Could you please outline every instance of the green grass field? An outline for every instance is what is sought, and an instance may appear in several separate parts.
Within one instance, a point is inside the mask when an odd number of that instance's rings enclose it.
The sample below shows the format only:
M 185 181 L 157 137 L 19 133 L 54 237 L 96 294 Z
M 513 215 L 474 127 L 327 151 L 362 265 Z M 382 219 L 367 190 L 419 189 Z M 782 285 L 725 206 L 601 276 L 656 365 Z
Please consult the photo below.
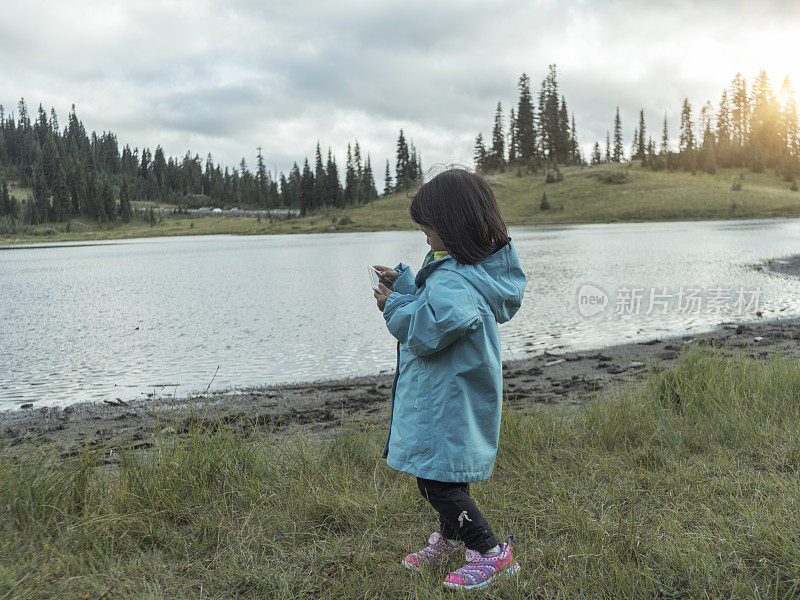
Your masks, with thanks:
M 675 366 L 662 372 L 652 368 L 639 386 L 614 389 L 582 408 L 533 407 L 529 414 L 505 410 L 497 465 L 490 481 L 474 485 L 474 493 L 499 535 L 515 534 L 515 554 L 523 569 L 480 597 L 511 599 L 554 598 L 796 598 L 800 593 L 800 363 L 778 356 L 759 360 L 702 346 L 683 350 Z M 280 442 L 196 428 L 183 445 L 170 435 L 159 436 L 151 453 L 120 450 L 121 466 L 99 466 L 100 447 L 65 460 L 41 455 L 0 458 L 0 598 L 282 599 L 287 598 L 453 598 L 441 586 L 444 568 L 416 575 L 400 566 L 402 555 L 423 545 L 435 525 L 434 513 L 419 495 L 413 477 L 390 470 L 380 458 L 386 431 L 366 430 L 354 424 L 333 439 L 317 443 L 298 436 Z
M 510 225 L 523 225 L 743 218 L 800 217 L 800 193 L 789 191 L 789 185 L 770 172 L 755 174 L 739 169 L 719 169 L 715 175 L 675 172 L 654 172 L 634 164 L 629 168 L 623 165 L 602 165 L 591 167 L 568 167 L 563 169 L 564 181 L 547 184 L 543 172 L 518 177 L 516 168 L 489 176 L 505 218 Z M 403 193 L 389 196 L 363 206 L 344 209 L 328 209 L 306 217 L 287 220 L 274 220 L 239 217 L 193 219 L 181 214 L 167 217 L 153 227 L 144 222 L 105 224 L 73 219 L 68 233 L 64 223 L 22 228 L 18 233 L 0 233 L 0 243 L 20 243 L 181 235 L 318 233 L 335 224 L 339 231 L 364 231 L 414 229 L 407 212 L 409 197 Z M 627 175 L 627 184 L 603 183 L 603 177 L 616 173 Z M 742 191 L 732 191 L 732 184 L 739 174 L 745 174 Z M 551 210 L 540 210 L 540 202 L 546 192 Z M 18 198 L 26 197 L 27 190 L 12 188 Z

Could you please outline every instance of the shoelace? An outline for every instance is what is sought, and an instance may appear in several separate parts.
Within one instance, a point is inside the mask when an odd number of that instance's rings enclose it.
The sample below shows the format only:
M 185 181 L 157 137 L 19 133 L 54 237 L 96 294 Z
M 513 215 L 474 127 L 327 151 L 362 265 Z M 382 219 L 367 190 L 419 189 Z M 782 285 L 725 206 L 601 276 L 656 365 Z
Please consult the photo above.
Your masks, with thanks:
M 472 585 L 486 581 L 499 571 L 497 564 L 502 563 L 510 549 L 511 542 L 514 540 L 513 536 L 509 535 L 505 542 L 501 547 L 501 551 L 498 555 L 489 557 L 483 557 L 479 559 L 470 561 L 468 555 L 468 560 L 467 564 L 456 570 L 454 574 L 459 575 L 466 585 Z
M 468 563 L 457 570 L 455 573 L 461 576 L 464 581 L 469 584 L 479 583 L 488 579 L 495 574 L 498 570 L 495 566 L 496 562 L 502 559 L 505 551 L 495 556 L 490 557 L 477 561 Z

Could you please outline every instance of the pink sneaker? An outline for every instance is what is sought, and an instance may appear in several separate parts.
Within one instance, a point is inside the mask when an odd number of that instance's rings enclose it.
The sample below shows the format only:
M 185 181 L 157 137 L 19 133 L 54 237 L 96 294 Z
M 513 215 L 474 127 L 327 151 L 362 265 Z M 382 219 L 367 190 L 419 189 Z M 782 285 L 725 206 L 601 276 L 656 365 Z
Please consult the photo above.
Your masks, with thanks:
M 500 543 L 501 551 L 497 556 L 485 557 L 480 553 L 469 549 L 466 550 L 466 558 L 467 564 L 447 576 L 444 581 L 444 586 L 453 589 L 470 590 L 485 587 L 495 582 L 502 574 L 516 574 L 520 568 L 519 564 L 515 562 L 512 554 L 510 544 L 514 536 L 509 536 L 506 542 Z
M 423 564 L 428 564 L 437 565 L 447 559 L 458 555 L 464 553 L 464 545 L 460 541 L 457 546 L 453 547 L 447 544 L 444 536 L 439 532 L 433 532 L 430 537 L 427 546 L 421 550 L 408 555 L 403 559 L 402 564 L 408 569 L 419 571 Z

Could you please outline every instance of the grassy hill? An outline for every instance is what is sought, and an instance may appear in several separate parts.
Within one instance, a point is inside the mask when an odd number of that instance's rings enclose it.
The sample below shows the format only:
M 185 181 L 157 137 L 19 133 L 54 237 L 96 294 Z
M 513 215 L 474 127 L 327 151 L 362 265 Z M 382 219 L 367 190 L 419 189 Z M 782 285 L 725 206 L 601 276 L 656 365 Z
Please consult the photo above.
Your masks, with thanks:
M 523 174 L 514 169 L 489 175 L 506 220 L 511 225 L 524 225 L 741 218 L 800 217 L 800 193 L 791 191 L 788 183 L 778 178 L 770 171 L 758 175 L 742 169 L 719 169 L 715 175 L 678 172 L 655 172 L 633 165 L 606 165 L 562 168 L 563 181 L 546 183 L 544 173 Z M 409 198 L 404 192 L 387 196 L 367 205 L 344 209 L 327 209 L 309 216 L 287 220 L 258 219 L 250 217 L 216 217 L 194 218 L 184 215 L 168 216 L 152 227 L 142 222 L 102 224 L 91 221 L 73 220 L 67 233 L 65 224 L 49 224 L 36 227 L 23 227 L 15 233 L 0 232 L 0 243 L 13 243 L 162 236 L 170 235 L 307 233 L 322 232 L 334 224 L 339 231 L 366 231 L 408 229 L 415 228 L 407 213 Z M 11 192 L 21 199 L 30 191 L 13 187 Z M 541 211 L 540 204 L 545 192 L 551 209 Z M 733 184 L 742 175 L 742 190 L 733 191 Z

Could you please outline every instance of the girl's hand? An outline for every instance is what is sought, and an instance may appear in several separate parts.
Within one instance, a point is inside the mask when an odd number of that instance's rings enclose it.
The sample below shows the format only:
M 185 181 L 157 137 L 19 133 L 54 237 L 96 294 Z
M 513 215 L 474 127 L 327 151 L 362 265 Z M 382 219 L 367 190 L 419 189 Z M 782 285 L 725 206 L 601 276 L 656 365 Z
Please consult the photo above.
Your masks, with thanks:
M 383 284 L 379 282 L 379 287 L 382 292 L 374 291 L 374 296 L 376 299 L 379 310 L 383 312 L 387 298 L 393 291 L 389 289 Z
M 380 265 L 372 265 L 379 273 L 381 282 L 388 286 L 392 284 L 398 276 L 398 272 L 396 270 L 386 266 Z

